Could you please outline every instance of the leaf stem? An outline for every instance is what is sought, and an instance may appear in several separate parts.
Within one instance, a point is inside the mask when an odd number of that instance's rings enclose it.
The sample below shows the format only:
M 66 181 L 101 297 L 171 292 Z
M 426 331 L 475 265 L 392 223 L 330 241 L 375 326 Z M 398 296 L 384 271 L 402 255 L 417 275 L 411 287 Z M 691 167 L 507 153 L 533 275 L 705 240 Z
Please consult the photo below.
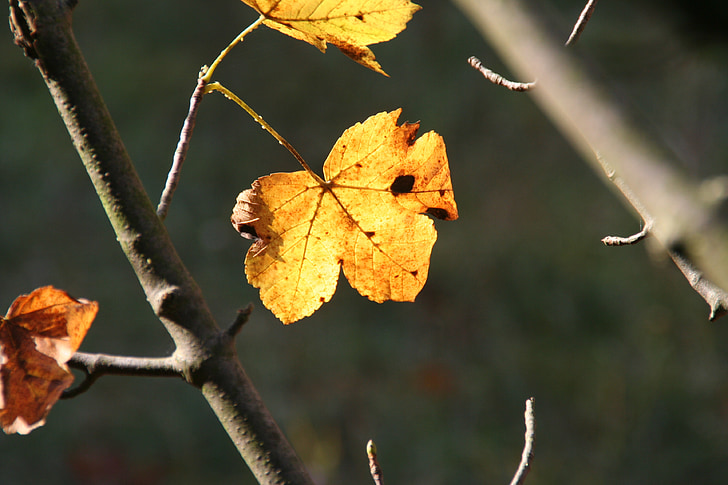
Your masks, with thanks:
M 241 107 L 258 123 L 292 154 L 305 170 L 320 184 L 325 185 L 327 183 L 314 172 L 303 158 L 289 142 L 282 137 L 279 133 L 245 102 L 232 92 L 218 82 L 209 83 L 205 88 L 205 94 L 214 91 L 218 91 Z
M 265 19 L 265 15 L 260 15 L 253 23 L 244 30 L 224 49 L 220 53 L 207 70 L 207 72 L 200 78 L 204 81 L 205 85 L 211 81 L 214 71 L 231 50 L 239 43 L 243 40 L 246 35 L 258 27 Z

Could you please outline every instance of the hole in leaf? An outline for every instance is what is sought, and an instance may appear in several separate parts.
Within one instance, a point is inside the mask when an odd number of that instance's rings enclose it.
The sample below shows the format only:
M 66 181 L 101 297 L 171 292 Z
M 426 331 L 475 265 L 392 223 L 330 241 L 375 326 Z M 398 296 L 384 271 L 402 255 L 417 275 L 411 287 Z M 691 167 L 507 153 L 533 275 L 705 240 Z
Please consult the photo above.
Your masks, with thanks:
M 447 211 L 443 209 L 439 208 L 431 208 L 433 207 L 426 209 L 426 213 L 429 214 L 438 219 L 444 220 L 448 220 L 447 219 L 449 215 Z
M 258 240 L 259 238 L 255 229 L 252 225 L 246 224 L 236 225 L 236 228 L 242 237 L 253 240 Z
M 415 178 L 411 175 L 401 175 L 396 177 L 390 187 L 391 192 L 396 194 L 403 193 L 410 193 L 414 185 Z

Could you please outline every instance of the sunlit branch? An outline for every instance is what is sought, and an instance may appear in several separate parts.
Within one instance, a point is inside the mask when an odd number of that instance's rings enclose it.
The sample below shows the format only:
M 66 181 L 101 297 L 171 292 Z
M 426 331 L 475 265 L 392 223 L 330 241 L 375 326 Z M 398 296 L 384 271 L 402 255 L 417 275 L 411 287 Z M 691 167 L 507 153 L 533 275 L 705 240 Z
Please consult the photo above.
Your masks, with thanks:
M 704 274 L 683 254 L 675 248 L 668 250 L 670 257 L 683 274 L 688 281 L 691 287 L 709 304 L 710 309 L 709 320 L 713 321 L 728 313 L 728 293 L 709 280 L 705 278 Z
M 472 67 L 480 72 L 486 79 L 494 84 L 502 86 L 512 91 L 520 92 L 527 91 L 535 87 L 536 83 L 535 81 L 526 83 L 511 81 L 496 73 L 482 65 L 482 63 L 476 56 L 471 56 L 468 60 L 468 62 Z
M 646 224 L 641 231 L 632 235 L 628 237 L 612 236 L 606 236 L 601 240 L 605 245 L 610 246 L 615 246 L 632 245 L 637 243 L 641 241 L 646 238 L 649 234 L 651 226 Z
M 196 88 L 191 96 L 189 110 L 181 131 L 179 140 L 173 158 L 173 162 L 167 177 L 166 183 L 157 208 L 157 215 L 163 220 L 167 215 L 171 201 L 179 181 L 182 166 L 185 160 L 193 130 L 195 125 L 197 113 L 203 96 L 206 83 L 203 79 L 204 67 L 198 80 Z
M 526 406 L 524 416 L 526 430 L 525 433 L 525 441 L 520 464 L 510 484 L 511 485 L 521 485 L 524 483 L 526 476 L 530 470 L 531 465 L 531 461 L 533 458 L 533 444 L 535 432 L 534 401 L 533 396 L 526 401 Z
M 594 11 L 598 0 L 589 0 L 582 11 L 568 39 L 564 45 L 569 46 L 575 44 L 581 35 L 584 30 Z

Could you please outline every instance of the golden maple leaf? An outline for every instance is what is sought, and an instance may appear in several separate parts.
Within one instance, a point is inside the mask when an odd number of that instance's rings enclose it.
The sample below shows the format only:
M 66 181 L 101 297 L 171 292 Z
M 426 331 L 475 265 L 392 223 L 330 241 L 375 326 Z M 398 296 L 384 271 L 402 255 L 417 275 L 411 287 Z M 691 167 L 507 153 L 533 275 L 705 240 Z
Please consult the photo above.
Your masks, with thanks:
M 374 301 L 412 301 L 427 281 L 430 254 L 437 236 L 433 221 L 425 213 L 444 220 L 453 220 L 459 217 L 453 194 L 444 140 L 436 132 L 429 132 L 416 139 L 419 123 L 397 125 L 401 109 L 388 113 L 380 113 L 346 130 L 335 144 L 324 164 L 324 179 L 306 171 L 273 174 L 260 178 L 238 196 L 231 219 L 233 226 L 244 236 L 255 240 L 245 258 L 246 274 L 249 282 L 260 290 L 261 301 L 284 323 L 288 324 L 310 315 L 334 295 L 341 267 L 353 288 Z
M 357 62 L 377 72 L 386 75 L 370 49 L 365 46 L 390 40 L 403 30 L 414 13 L 422 7 L 406 0 L 242 0 L 265 17 L 264 24 L 294 38 L 308 42 L 324 52 L 328 42 L 336 46 L 345 54 Z
M 65 364 L 79 347 L 98 311 L 98 303 L 85 300 L 76 300 L 61 290 L 47 286 L 36 289 L 28 295 L 21 295 L 12 304 L 5 317 L 0 317 L 0 423 L 5 433 L 26 434 L 43 424 L 48 413 L 63 391 L 73 383 L 73 376 Z

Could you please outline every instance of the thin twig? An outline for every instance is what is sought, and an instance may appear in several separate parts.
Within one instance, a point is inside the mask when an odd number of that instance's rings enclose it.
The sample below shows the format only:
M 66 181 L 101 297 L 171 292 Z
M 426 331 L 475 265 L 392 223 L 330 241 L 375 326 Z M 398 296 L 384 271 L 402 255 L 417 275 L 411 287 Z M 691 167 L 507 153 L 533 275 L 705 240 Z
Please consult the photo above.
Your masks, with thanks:
M 526 476 L 530 470 L 530 465 L 534 455 L 532 450 L 535 431 L 534 403 L 535 399 L 531 396 L 526 402 L 524 417 L 526 430 L 525 433 L 525 441 L 520 464 L 510 484 L 511 485 L 521 485 L 524 483 Z
M 594 11 L 598 0 L 589 0 L 582 11 L 568 39 L 565 44 L 565 46 L 570 46 L 577 42 L 579 38 L 584 30 Z
M 377 451 L 376 446 L 373 440 L 369 440 L 366 447 L 368 459 L 369 459 L 370 473 L 376 485 L 383 485 L 383 474 L 380 466 L 377 459 Z
M 163 221 L 168 213 L 170 204 L 179 180 L 181 168 L 185 160 L 200 104 L 201 100 L 205 93 L 205 87 L 207 84 L 204 79 L 205 69 L 203 69 L 198 78 L 196 87 L 191 97 L 190 102 L 189 110 L 181 131 L 180 136 L 173 158 L 173 162 L 167 177 L 166 183 L 157 208 L 157 214 Z
M 651 228 L 650 225 L 646 224 L 641 231 L 628 237 L 612 236 L 606 236 L 601 240 L 605 245 L 610 246 L 617 246 L 632 245 L 637 243 L 641 241 L 647 237 Z
M 536 86 L 536 81 L 525 83 L 511 81 L 483 66 L 481 61 L 476 56 L 471 56 L 468 60 L 468 62 L 473 68 L 477 70 L 488 80 L 494 84 L 502 86 L 512 91 L 521 92 L 530 90 Z
M 88 390 L 99 377 L 107 375 L 150 376 L 181 377 L 181 373 L 172 357 L 153 358 L 145 357 L 134 357 L 103 354 L 94 354 L 82 352 L 76 352 L 67 363 L 69 367 L 81 370 L 86 374 L 85 380 L 75 387 L 64 391 L 61 398 L 65 399 L 74 397 Z

